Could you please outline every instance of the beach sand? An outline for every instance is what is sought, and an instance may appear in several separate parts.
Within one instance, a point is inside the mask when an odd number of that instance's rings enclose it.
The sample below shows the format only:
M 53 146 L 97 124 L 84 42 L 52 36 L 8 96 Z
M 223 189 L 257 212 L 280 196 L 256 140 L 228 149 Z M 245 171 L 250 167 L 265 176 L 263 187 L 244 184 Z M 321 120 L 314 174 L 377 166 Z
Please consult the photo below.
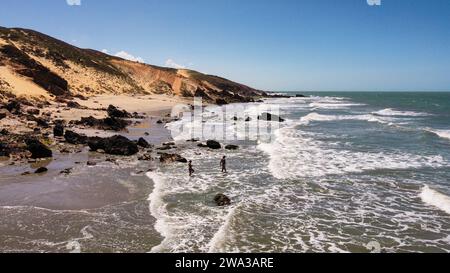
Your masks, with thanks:
M 33 252 L 37 251 L 56 252 L 82 251 L 87 252 L 145 252 L 161 242 L 161 237 L 154 229 L 155 220 L 148 209 L 148 196 L 153 190 L 153 182 L 145 175 L 149 170 L 156 169 L 157 161 L 138 161 L 137 156 L 127 157 L 112 156 L 90 152 L 88 147 L 74 146 L 75 152 L 66 154 L 59 151 L 67 144 L 53 144 L 54 158 L 49 160 L 10 165 L 11 161 L 0 161 L 0 212 L 3 216 L 0 220 L 0 251 L 17 252 Z M 97 118 L 106 116 L 105 111 L 93 109 L 107 108 L 111 104 L 132 113 L 146 114 L 146 118 L 132 125 L 124 132 L 103 131 L 86 128 L 70 128 L 76 131 L 88 135 L 106 136 L 120 134 L 134 140 L 142 137 L 155 146 L 172 139 L 164 124 L 157 124 L 158 119 L 164 119 L 175 105 L 190 101 L 166 96 L 100 96 L 83 100 L 77 99 L 77 103 L 89 109 L 68 109 L 63 105 L 55 103 L 41 111 L 50 111 L 54 119 L 75 120 L 92 115 Z M 2 126 L 7 126 L 10 133 L 28 129 L 27 125 L 7 118 L 2 121 Z M 26 172 L 32 173 L 41 166 L 48 168 L 48 172 L 41 174 L 20 175 Z M 39 234 L 33 233 L 36 223 L 40 223 Z M 95 162 L 96 166 L 88 166 L 87 162 Z M 70 168 L 70 174 L 60 173 Z M 128 232 L 130 228 L 136 230 L 132 233 Z

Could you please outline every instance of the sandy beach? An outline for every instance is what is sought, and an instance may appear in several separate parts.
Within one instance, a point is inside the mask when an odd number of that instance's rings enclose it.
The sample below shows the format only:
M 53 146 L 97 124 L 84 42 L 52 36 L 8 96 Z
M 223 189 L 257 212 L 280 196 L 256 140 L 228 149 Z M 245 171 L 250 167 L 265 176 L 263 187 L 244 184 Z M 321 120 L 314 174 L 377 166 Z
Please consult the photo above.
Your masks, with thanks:
M 153 159 L 158 156 L 153 149 L 142 149 L 137 155 L 124 157 L 92 152 L 85 145 L 71 145 L 50 137 L 52 141 L 49 147 L 53 150 L 53 158 L 44 160 L 15 161 L 5 158 L 0 161 L 0 212 L 5 217 L 0 226 L 1 252 L 43 251 L 60 252 L 80 251 L 79 244 L 86 240 L 83 244 L 83 251 L 92 252 L 145 252 L 160 243 L 160 236 L 154 229 L 154 220 L 149 211 L 147 198 L 153 189 L 153 183 L 146 175 L 147 171 L 157 169 L 157 160 L 138 160 L 143 154 L 152 154 Z M 119 134 L 133 140 L 143 138 L 151 145 L 158 147 L 172 139 L 164 123 L 158 123 L 159 120 L 167 120 L 173 106 L 190 101 L 167 96 L 156 95 L 131 97 L 123 96 L 105 96 L 93 97 L 86 100 L 79 99 L 73 100 L 80 104 L 81 108 L 68 108 L 63 104 L 55 103 L 41 110 L 41 114 L 47 112 L 52 114 L 51 120 L 63 119 L 67 122 L 90 116 L 103 119 L 107 115 L 104 109 L 112 105 L 132 113 L 136 112 L 143 115 L 142 119 L 134 120 L 126 130 L 119 132 L 101 130 L 79 126 L 72 126 L 65 128 L 88 136 L 107 137 Z M 2 120 L 0 126 L 10 132 L 32 132 L 37 125 L 12 116 Z M 39 236 L 30 235 L 36 223 L 40 223 Z M 40 167 L 45 167 L 48 171 L 41 174 L 33 174 Z M 63 226 L 70 223 L 71 228 L 64 230 Z M 134 227 L 132 234 L 126 230 Z M 89 240 L 94 233 L 96 240 Z M 133 240 L 141 243 L 128 244 Z M 49 238 L 46 242 L 39 238 Z M 41 131 L 51 132 L 50 128 Z

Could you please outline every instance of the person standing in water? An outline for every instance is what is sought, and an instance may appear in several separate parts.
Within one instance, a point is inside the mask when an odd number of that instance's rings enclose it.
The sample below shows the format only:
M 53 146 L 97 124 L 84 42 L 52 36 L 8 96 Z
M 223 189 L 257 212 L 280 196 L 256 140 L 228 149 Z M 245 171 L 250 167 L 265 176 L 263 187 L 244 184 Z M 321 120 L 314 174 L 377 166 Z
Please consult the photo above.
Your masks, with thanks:
M 222 173 L 227 173 L 226 162 L 226 156 L 223 156 L 222 161 L 221 159 L 220 165 L 222 169 Z
M 189 176 L 192 177 L 195 171 L 193 168 L 191 159 L 188 164 L 189 172 Z

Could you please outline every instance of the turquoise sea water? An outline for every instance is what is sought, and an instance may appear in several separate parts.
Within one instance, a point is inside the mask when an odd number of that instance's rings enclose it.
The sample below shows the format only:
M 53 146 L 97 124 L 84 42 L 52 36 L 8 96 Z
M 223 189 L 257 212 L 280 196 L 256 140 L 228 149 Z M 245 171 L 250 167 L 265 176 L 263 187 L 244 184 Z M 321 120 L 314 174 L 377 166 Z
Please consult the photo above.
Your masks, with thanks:
M 279 129 L 270 131 L 270 140 L 249 141 L 244 143 L 238 151 L 221 152 L 198 149 L 195 145 L 187 146 L 183 155 L 193 160 L 197 172 L 195 177 L 190 178 L 177 166 L 167 166 L 147 175 L 155 181 L 156 189 L 150 197 L 152 215 L 157 219 L 156 228 L 166 239 L 152 251 L 222 252 L 361 252 L 375 251 L 388 252 L 450 252 L 450 93 L 343 93 L 311 93 L 309 98 L 290 98 L 270 99 L 261 104 L 246 105 L 245 113 L 260 113 L 270 106 L 280 107 L 280 113 L 286 120 Z M 232 118 L 233 113 L 217 116 L 218 107 L 207 107 L 203 115 L 205 124 L 211 123 L 217 126 Z M 216 208 L 210 198 L 219 192 L 227 194 L 233 199 L 233 206 L 226 208 Z M 222 154 L 227 154 L 230 173 L 223 176 L 217 166 Z M 239 124 L 246 121 L 238 120 L 234 126 L 226 125 L 227 129 L 239 134 Z M 189 122 L 182 119 L 176 125 Z M 183 138 L 174 137 L 182 144 Z

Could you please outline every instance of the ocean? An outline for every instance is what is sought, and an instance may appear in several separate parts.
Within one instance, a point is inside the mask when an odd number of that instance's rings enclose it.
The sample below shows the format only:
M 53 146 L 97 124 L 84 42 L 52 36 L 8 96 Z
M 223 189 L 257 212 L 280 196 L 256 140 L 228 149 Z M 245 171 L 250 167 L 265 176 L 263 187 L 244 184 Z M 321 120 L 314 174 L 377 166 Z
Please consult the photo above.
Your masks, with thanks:
M 105 161 L 104 155 L 89 152 L 87 147 L 79 153 L 66 155 L 55 151 L 54 160 L 46 163 L 49 173 L 42 176 L 19 176 L 32 167 L 2 163 L 0 169 L 0 252 L 281 252 L 450 252 L 450 93 L 399 93 L 342 92 L 338 93 L 310 93 L 305 97 L 267 99 L 262 102 L 221 106 L 206 106 L 200 114 L 201 119 L 192 121 L 189 114 L 167 126 L 176 142 L 177 149 L 173 151 L 193 161 L 195 175 L 189 178 L 186 164 L 178 163 L 162 165 L 155 162 L 139 161 L 135 157 L 117 158 L 116 162 Z M 126 136 L 135 139 L 149 132 L 148 141 L 157 145 L 168 139 L 168 132 L 153 119 L 131 130 Z M 227 136 L 220 143 L 239 145 L 239 150 L 213 150 L 197 147 L 198 143 L 188 141 L 203 128 L 200 142 L 210 139 L 210 131 Z M 255 118 L 260 114 L 272 111 L 283 118 L 285 122 L 268 122 Z M 217 207 L 213 199 L 217 193 L 227 194 L 232 202 L 231 206 Z M 222 156 L 227 156 L 228 173 L 222 173 L 219 164 Z M 71 175 L 60 174 L 61 170 L 72 167 Z M 87 160 L 98 162 L 97 166 L 86 166 Z
M 239 151 L 225 151 L 202 150 L 193 144 L 185 146 L 183 155 L 192 160 L 196 173 L 191 179 L 179 165 L 168 165 L 146 175 L 155 182 L 155 188 L 149 198 L 151 215 L 156 218 L 156 229 L 164 238 L 162 242 L 152 248 L 152 252 L 450 252 L 450 93 L 399 93 L 341 92 L 337 93 L 309 93 L 309 97 L 267 99 L 262 103 L 246 104 L 244 109 L 236 112 L 259 114 L 274 107 L 285 120 L 275 129 L 266 131 L 256 140 L 242 141 L 224 140 L 225 144 L 240 144 Z M 203 110 L 201 125 L 210 125 L 237 136 L 247 127 L 256 126 L 257 120 L 247 121 L 239 119 L 230 126 L 229 121 L 235 113 L 218 114 L 221 107 L 209 106 Z M 185 143 L 196 129 L 189 119 L 184 118 L 169 126 L 172 130 L 174 126 L 188 128 L 174 137 L 180 143 Z M 232 199 L 232 205 L 224 208 L 216 207 L 212 199 L 216 193 L 224 193 Z M 223 155 L 227 155 L 229 174 L 222 174 L 218 163 Z M 242 105 L 236 104 L 228 107 L 241 109 Z

